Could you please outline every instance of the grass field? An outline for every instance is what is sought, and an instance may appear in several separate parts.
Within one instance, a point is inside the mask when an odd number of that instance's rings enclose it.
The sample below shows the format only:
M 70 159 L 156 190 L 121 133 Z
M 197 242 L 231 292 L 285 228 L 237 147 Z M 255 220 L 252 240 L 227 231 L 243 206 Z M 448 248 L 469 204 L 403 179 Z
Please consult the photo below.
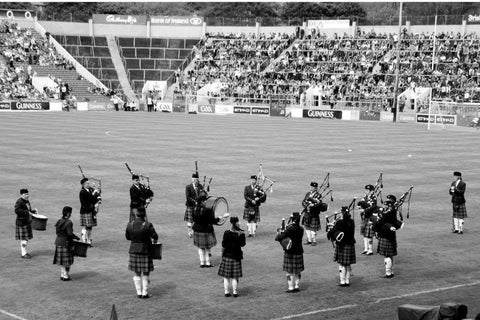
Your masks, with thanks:
M 480 134 L 471 128 L 454 128 L 427 130 L 425 126 L 403 123 L 333 121 L 240 116 L 212 116 L 154 113 L 0 113 L 0 167 L 3 180 L 0 186 L 0 232 L 1 268 L 0 319 L 50 320 L 55 319 L 109 319 L 111 308 L 115 304 L 119 319 L 352 319 L 396 319 L 396 306 L 407 303 L 436 306 L 444 302 L 451 301 L 467 304 L 471 318 L 480 312 L 480 247 L 478 209 L 480 184 L 479 152 Z M 328 171 L 334 192 L 328 215 L 363 194 L 365 184 L 374 184 L 383 171 L 384 193 L 399 196 L 411 185 L 415 185 L 410 210 L 410 218 L 403 229 L 398 232 L 399 254 L 395 259 L 395 279 L 384 279 L 383 257 L 376 254 L 368 257 L 360 255 L 363 243 L 357 227 L 357 264 L 353 266 L 353 276 L 350 288 L 338 287 L 338 267 L 332 260 L 333 248 L 325 236 L 323 217 L 318 247 L 305 247 L 305 266 L 299 294 L 286 294 L 286 281 L 282 266 L 283 253 L 279 244 L 273 240 L 282 218 L 300 209 L 300 203 L 312 180 L 321 181 Z M 200 269 L 197 251 L 188 237 L 184 219 L 184 190 L 194 169 L 194 160 L 198 160 L 200 175 L 213 176 L 210 195 L 227 197 L 231 214 L 243 214 L 243 188 L 262 163 L 265 175 L 277 181 L 262 208 L 257 238 L 248 238 L 244 251 L 243 272 L 237 299 L 223 297 L 223 280 L 217 274 L 221 251 L 220 244 L 212 250 L 214 268 Z M 154 297 L 148 300 L 137 300 L 132 279 L 133 273 L 127 270 L 129 244 L 124 235 L 128 217 L 130 175 L 123 163 L 127 161 L 134 171 L 149 175 L 156 196 L 148 209 L 149 220 L 154 224 L 164 247 L 163 260 L 155 262 L 155 270 L 152 274 L 150 292 Z M 59 267 L 52 264 L 55 235 L 54 225 L 64 205 L 73 206 L 74 231 L 80 234 L 78 197 L 80 174 L 76 163 L 81 164 L 87 175 L 102 178 L 104 200 L 99 215 L 99 226 L 93 230 L 94 247 L 89 249 L 87 258 L 76 258 L 71 272 L 72 282 L 61 282 Z M 36 231 L 28 247 L 34 259 L 21 260 L 19 244 L 14 238 L 14 204 L 22 187 L 29 187 L 31 204 L 49 218 L 46 232 Z M 467 184 L 466 198 L 469 217 L 466 221 L 464 235 L 450 234 L 451 206 L 448 192 L 454 170 L 461 171 Z M 221 239 L 225 226 L 216 228 L 217 239 Z

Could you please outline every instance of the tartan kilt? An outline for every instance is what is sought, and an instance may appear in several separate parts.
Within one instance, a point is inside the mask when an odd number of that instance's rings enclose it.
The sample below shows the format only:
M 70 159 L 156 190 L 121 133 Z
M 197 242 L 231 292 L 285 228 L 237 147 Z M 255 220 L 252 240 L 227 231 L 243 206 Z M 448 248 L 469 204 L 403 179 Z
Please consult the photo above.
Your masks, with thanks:
M 356 263 L 356 259 L 355 246 L 352 244 L 346 244 L 344 245 L 336 245 L 335 248 L 333 260 L 340 264 L 344 266 L 350 265 Z
M 204 249 L 210 249 L 218 244 L 214 232 L 195 232 L 194 230 L 193 235 L 194 245 L 199 248 Z
M 381 255 L 388 257 L 396 256 L 397 254 L 397 246 L 396 237 L 391 240 L 386 238 L 379 237 L 378 242 L 377 252 Z
M 459 205 L 453 204 L 453 218 L 455 218 L 462 219 L 467 218 L 467 214 L 466 207 L 465 203 Z
M 68 250 L 68 248 L 64 246 L 56 246 L 54 258 L 53 263 L 54 264 L 63 265 L 61 266 L 67 267 L 71 266 L 74 262 L 74 257 L 70 250 Z
M 259 222 L 260 220 L 260 213 L 258 205 L 257 207 L 251 207 L 247 208 L 247 207 L 244 208 L 244 212 L 243 219 L 248 221 L 249 222 Z
M 321 229 L 321 225 L 319 216 L 317 215 L 312 216 L 308 214 L 306 214 L 303 219 L 303 220 L 302 224 L 304 225 L 306 230 L 317 231 Z
M 128 269 L 135 272 L 139 273 L 140 272 L 149 272 L 154 270 L 154 267 L 152 258 L 150 258 L 149 254 L 143 254 L 131 253 L 130 252 L 129 257 Z
M 193 223 L 193 207 L 191 207 L 187 206 L 185 210 L 184 218 L 184 222 L 185 221 L 192 223 Z
M 241 277 L 242 277 L 242 267 L 241 260 L 237 260 L 230 258 L 226 257 L 222 257 L 222 260 L 220 266 L 219 265 L 218 275 L 223 277 L 226 278 L 233 278 L 237 279 Z
M 30 224 L 28 224 L 24 226 L 16 226 L 15 239 L 18 240 L 29 240 L 33 238 L 33 234 L 32 229 Z
M 97 226 L 97 219 L 93 219 L 93 213 L 84 213 L 80 214 L 80 225 L 82 226 L 89 227 L 93 227 Z
M 303 271 L 304 269 L 304 265 L 303 254 L 292 254 L 285 252 L 284 251 L 283 271 L 285 271 L 288 273 L 293 273 L 297 274 Z
M 375 233 L 373 230 L 373 224 L 367 220 L 364 222 L 362 222 L 360 229 L 360 234 L 366 238 L 373 238 L 375 234 Z

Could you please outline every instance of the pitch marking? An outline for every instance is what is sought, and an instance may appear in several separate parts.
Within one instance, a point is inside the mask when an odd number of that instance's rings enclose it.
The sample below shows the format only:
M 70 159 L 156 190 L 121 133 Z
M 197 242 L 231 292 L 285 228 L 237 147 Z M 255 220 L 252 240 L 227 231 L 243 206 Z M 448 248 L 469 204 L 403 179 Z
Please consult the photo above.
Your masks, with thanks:
M 397 299 L 419 295 L 437 292 L 454 289 L 478 285 L 480 284 L 480 281 L 476 281 L 476 282 L 439 288 L 435 289 L 420 291 L 396 296 L 381 298 L 375 301 L 367 303 L 370 305 L 373 304 L 377 304 L 385 301 Z M 331 308 L 321 309 L 304 313 L 286 316 L 284 317 L 272 319 L 273 320 L 278 320 L 291 319 L 325 312 L 334 311 L 356 307 L 359 305 L 357 304 L 352 304 L 350 305 L 345 305 L 337 307 Z
M 315 314 L 320 313 L 326 312 L 339 310 L 343 309 L 352 308 L 358 306 L 357 304 L 353 304 L 351 305 L 347 305 L 331 308 L 329 308 L 321 309 L 309 312 L 293 315 L 286 316 L 284 317 L 272 319 L 275 320 L 280 320 L 289 319 L 306 316 Z
M 28 320 L 24 318 L 23 318 L 8 312 L 4 310 L 0 309 L 0 313 L 2 313 L 15 319 L 22 320 Z

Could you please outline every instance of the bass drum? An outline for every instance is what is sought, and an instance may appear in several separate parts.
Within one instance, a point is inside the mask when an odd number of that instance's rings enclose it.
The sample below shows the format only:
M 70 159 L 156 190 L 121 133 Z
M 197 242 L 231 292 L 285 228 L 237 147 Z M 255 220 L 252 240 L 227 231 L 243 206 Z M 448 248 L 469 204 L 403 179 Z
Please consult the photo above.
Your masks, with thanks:
M 209 196 L 211 197 L 208 197 L 205 203 L 205 206 L 207 210 L 212 210 L 216 218 L 217 217 L 222 217 L 225 213 L 229 213 L 229 208 L 227 200 L 223 197 L 215 197 Z

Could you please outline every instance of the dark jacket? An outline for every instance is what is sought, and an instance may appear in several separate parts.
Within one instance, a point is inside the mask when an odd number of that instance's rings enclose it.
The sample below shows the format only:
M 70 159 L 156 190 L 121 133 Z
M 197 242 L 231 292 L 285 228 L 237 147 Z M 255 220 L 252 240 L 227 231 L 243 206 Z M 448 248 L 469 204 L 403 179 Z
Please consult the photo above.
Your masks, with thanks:
M 129 253 L 142 254 L 149 254 L 149 248 L 153 239 L 155 242 L 158 240 L 158 236 L 154 228 L 152 223 L 144 221 L 142 218 L 137 217 L 130 222 L 127 226 L 125 234 L 127 240 L 130 240 L 131 242 L 129 250 Z
M 288 237 L 292 240 L 292 245 L 288 253 L 293 254 L 303 254 L 302 237 L 303 239 L 304 228 L 297 224 L 292 224 L 288 226 L 284 232 L 278 234 L 275 239 L 276 241 L 280 241 Z
M 383 210 L 382 217 L 377 224 L 378 224 L 377 228 L 375 223 L 373 229 L 377 232 L 379 237 L 387 239 L 391 241 L 396 241 L 396 232 L 389 229 L 393 226 L 399 225 L 399 221 L 397 218 L 397 211 L 394 207 L 389 207 Z
M 342 232 L 345 234 L 344 235 L 341 242 L 336 244 L 343 245 L 354 245 L 356 242 L 354 237 L 355 229 L 354 221 L 350 218 L 350 219 L 341 218 L 343 219 L 338 220 L 332 230 L 332 234 L 336 231 Z
M 246 186 L 245 185 L 244 192 L 245 203 L 244 206 L 246 208 L 253 208 L 258 207 L 263 203 L 266 201 L 266 197 L 267 197 L 266 193 L 261 193 L 255 192 L 255 189 L 250 185 Z M 260 198 L 254 205 L 252 202 L 256 197 Z
M 186 201 L 185 205 L 189 207 L 195 207 L 200 191 L 202 188 L 200 184 L 197 184 L 196 192 L 195 189 L 192 183 L 191 183 L 186 186 L 185 195 L 186 193 Z
M 95 205 L 99 200 L 99 198 L 97 194 L 93 194 L 91 190 L 86 190 L 86 189 L 82 187 L 79 193 L 79 197 L 81 206 L 80 210 L 80 214 L 89 213 L 93 213 L 95 210 Z
M 213 224 L 217 224 L 221 219 L 215 217 L 213 209 L 206 208 L 204 204 L 200 205 L 195 207 L 193 213 L 193 221 L 194 223 L 192 227 L 193 231 L 198 232 L 205 233 L 209 233 L 214 231 Z
M 307 210 L 307 208 L 310 203 L 314 203 L 314 205 L 308 209 L 308 215 L 313 216 L 319 215 L 321 211 L 320 210 L 322 205 L 322 201 L 320 200 L 316 201 L 311 199 L 311 193 L 309 192 L 307 192 L 302 202 L 302 206 Z
M 73 233 L 73 224 L 71 220 L 63 218 L 60 218 L 55 225 L 57 238 L 56 236 L 55 245 L 58 246 L 63 246 L 68 247 L 69 245 L 73 240 L 74 239 L 79 240 L 80 238 Z
M 243 253 L 241 247 L 245 246 L 246 244 L 245 234 L 242 232 L 236 232 L 229 230 L 225 230 L 222 242 L 222 247 L 224 248 L 222 256 L 236 260 L 240 260 L 243 259 Z
M 154 195 L 153 191 L 152 190 L 147 188 L 141 184 L 138 185 L 138 187 L 135 185 L 133 183 L 130 189 L 130 197 L 131 199 L 130 208 L 135 209 L 133 208 L 145 207 L 147 199 L 153 197 Z
M 452 197 L 451 201 L 452 203 L 457 205 L 464 204 L 466 201 L 464 195 L 464 194 L 466 190 L 466 183 L 461 180 L 460 180 L 457 186 L 457 181 L 452 182 L 451 187 L 449 192 Z M 452 191 L 453 188 L 453 193 Z
M 16 225 L 19 226 L 25 226 L 29 224 L 31 220 L 30 213 L 34 213 L 35 211 L 31 209 L 30 202 L 27 200 L 22 199 L 24 198 L 20 198 L 16 201 L 14 209 L 15 213 L 17 216 L 16 221 Z

